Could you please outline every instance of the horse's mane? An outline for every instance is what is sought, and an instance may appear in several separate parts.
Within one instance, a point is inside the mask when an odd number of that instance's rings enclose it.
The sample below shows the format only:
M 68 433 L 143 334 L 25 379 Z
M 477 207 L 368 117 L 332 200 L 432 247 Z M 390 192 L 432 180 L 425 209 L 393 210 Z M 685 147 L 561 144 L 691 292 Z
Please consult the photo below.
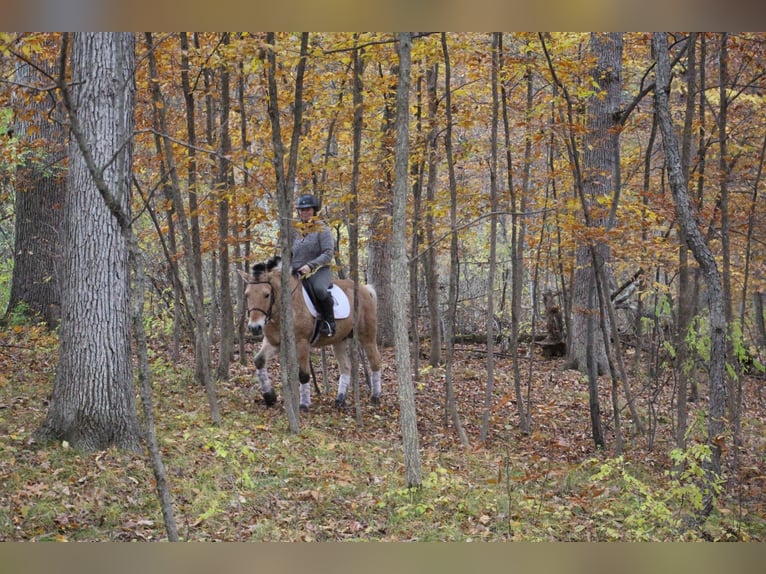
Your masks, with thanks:
M 273 256 L 265 262 L 259 262 L 254 264 L 251 269 L 253 278 L 256 280 L 259 280 L 261 275 L 269 272 L 275 269 L 279 271 L 281 268 L 281 257 L 277 256 Z

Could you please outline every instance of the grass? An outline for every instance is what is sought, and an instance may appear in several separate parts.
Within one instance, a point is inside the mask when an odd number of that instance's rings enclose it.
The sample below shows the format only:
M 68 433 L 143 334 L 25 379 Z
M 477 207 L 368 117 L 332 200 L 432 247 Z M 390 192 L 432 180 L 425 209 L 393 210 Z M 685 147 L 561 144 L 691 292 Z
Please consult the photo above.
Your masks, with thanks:
M 279 541 L 678 540 L 765 540 L 762 485 L 764 463 L 758 418 L 748 419 L 755 451 L 748 460 L 750 480 L 743 480 L 722 497 L 713 515 L 701 525 L 679 527 L 677 521 L 662 520 L 662 507 L 653 506 L 653 520 L 640 520 L 648 498 L 629 490 L 630 481 L 617 471 L 594 481 L 604 464 L 629 471 L 657 500 L 669 489 L 667 453 L 647 452 L 639 437 L 630 437 L 628 456 L 621 462 L 593 448 L 588 438 L 587 406 L 576 401 L 579 377 L 548 369 L 536 382 L 542 399 L 544 382 L 557 378 L 532 415 L 537 424 L 529 437 L 516 432 L 513 405 L 500 400 L 492 420 L 492 439 L 482 446 L 476 443 L 483 389 L 473 382 L 458 381 L 459 404 L 474 446 L 464 451 L 453 432 L 441 424 L 443 398 L 438 368 L 420 385 L 417 394 L 424 480 L 420 489 L 405 489 L 394 377 L 389 369 L 383 375 L 388 384 L 381 407 L 371 407 L 362 392 L 364 427 L 356 424 L 353 407 L 340 411 L 334 408 L 332 392 L 313 397 L 312 413 L 303 416 L 301 433 L 290 434 L 282 407 L 266 408 L 257 395 L 251 366 L 233 365 L 231 379 L 218 385 L 223 425 L 210 426 L 205 392 L 194 384 L 190 358 L 175 366 L 165 358 L 158 344 L 152 356 L 156 425 L 174 501 L 175 516 L 183 541 Z M 112 450 L 85 454 L 60 444 L 40 449 L 29 438 L 44 417 L 56 363 L 56 338 L 36 328 L 15 326 L 2 332 L 0 398 L 0 540 L 124 541 L 166 539 L 148 458 Z M 467 352 L 460 360 L 480 371 L 481 364 Z M 510 381 L 498 385 L 498 396 L 508 396 Z

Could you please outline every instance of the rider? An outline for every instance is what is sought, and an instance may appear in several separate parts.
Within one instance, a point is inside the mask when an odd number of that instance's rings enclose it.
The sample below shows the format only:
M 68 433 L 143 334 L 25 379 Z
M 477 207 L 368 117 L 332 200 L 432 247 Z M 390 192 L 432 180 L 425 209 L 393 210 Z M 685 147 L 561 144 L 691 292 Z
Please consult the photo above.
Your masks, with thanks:
M 315 296 L 315 302 L 321 318 L 320 333 L 329 336 L 334 335 L 336 326 L 334 316 L 333 299 L 328 289 L 332 282 L 332 272 L 329 266 L 334 254 L 334 239 L 330 227 L 316 215 L 320 207 L 317 199 L 311 193 L 298 196 L 296 205 L 300 220 L 294 224 L 295 229 L 292 246 L 292 273 L 300 277 L 304 277 L 310 284 Z

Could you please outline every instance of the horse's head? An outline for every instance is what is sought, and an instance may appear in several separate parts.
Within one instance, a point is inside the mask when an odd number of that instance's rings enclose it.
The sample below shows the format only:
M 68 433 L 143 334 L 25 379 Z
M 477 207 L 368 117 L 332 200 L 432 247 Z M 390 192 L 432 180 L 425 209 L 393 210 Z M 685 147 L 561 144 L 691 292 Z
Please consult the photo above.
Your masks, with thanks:
M 273 270 L 279 270 L 279 258 L 271 258 L 265 263 L 257 263 L 252 266 L 252 275 L 238 269 L 238 273 L 245 283 L 244 295 L 248 314 L 248 328 L 253 335 L 261 335 L 267 322 L 272 319 L 272 315 L 275 311 L 274 307 L 279 287 L 279 279 L 274 279 Z

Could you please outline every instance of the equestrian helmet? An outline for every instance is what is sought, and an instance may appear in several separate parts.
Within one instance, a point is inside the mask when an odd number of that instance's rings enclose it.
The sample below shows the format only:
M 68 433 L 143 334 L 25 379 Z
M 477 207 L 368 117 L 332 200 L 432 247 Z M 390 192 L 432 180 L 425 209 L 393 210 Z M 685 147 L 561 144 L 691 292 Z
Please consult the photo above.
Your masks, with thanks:
M 305 194 L 298 197 L 296 204 L 296 209 L 314 208 L 315 214 L 319 209 L 319 204 L 317 200 L 314 195 L 309 194 Z

